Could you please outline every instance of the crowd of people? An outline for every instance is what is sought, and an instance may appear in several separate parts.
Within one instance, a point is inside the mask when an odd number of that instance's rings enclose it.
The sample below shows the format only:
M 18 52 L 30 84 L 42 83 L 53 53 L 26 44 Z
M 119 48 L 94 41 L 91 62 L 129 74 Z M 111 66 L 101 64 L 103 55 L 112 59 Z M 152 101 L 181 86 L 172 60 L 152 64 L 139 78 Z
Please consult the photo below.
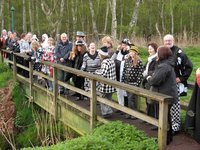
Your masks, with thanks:
M 85 32 L 77 31 L 76 38 L 72 43 L 66 33 L 62 33 L 59 40 L 57 41 L 45 34 L 40 38 L 30 32 L 21 34 L 20 38 L 18 37 L 16 32 L 13 32 L 2 30 L 1 37 L 1 48 L 7 49 L 14 52 L 24 53 L 30 56 L 30 60 L 26 60 L 22 58 L 18 58 L 18 62 L 28 67 L 28 61 L 33 61 L 33 69 L 44 73 L 52 77 L 53 75 L 53 67 L 40 64 L 41 60 L 55 63 L 102 76 L 111 80 L 116 80 L 133 86 L 142 87 L 148 90 L 154 91 L 172 96 L 173 98 L 169 106 L 168 120 L 170 125 L 170 135 L 176 135 L 180 130 L 180 96 L 185 96 L 187 93 L 187 81 L 193 69 L 192 63 L 183 50 L 175 45 L 173 35 L 169 34 L 165 35 L 163 39 L 163 45 L 159 46 L 153 42 L 148 44 L 147 48 L 149 53 L 146 63 L 143 63 L 140 57 L 140 49 L 129 40 L 126 38 L 121 41 L 116 49 L 114 49 L 113 40 L 110 36 L 106 36 L 101 39 L 101 47 L 97 49 L 95 41 L 87 44 Z M 128 107 L 137 111 L 137 99 L 135 94 L 126 91 L 103 83 L 97 83 L 96 85 L 98 94 L 100 96 L 112 100 L 112 94 L 116 92 L 117 94 L 117 99 L 119 104 Z M 90 83 L 89 79 L 66 72 L 62 70 L 58 70 L 58 80 L 69 83 L 71 78 L 75 87 L 82 89 L 86 91 L 90 91 Z M 150 99 L 146 99 L 147 109 L 147 115 L 158 118 L 159 107 L 158 103 Z M 104 104 L 100 104 L 102 115 L 103 117 L 107 118 L 112 116 L 113 110 L 111 107 Z M 67 94 L 70 92 L 64 87 L 59 85 L 59 94 Z M 78 100 L 88 99 L 77 92 L 73 96 Z M 54 89 L 52 82 L 47 80 L 47 87 L 50 92 Z M 19 73 L 26 77 L 30 76 L 26 70 L 18 69 Z M 12 60 L 12 55 L 4 54 L 4 56 Z M 126 118 L 135 119 L 133 116 L 125 115 Z M 158 128 L 152 128 L 153 131 Z

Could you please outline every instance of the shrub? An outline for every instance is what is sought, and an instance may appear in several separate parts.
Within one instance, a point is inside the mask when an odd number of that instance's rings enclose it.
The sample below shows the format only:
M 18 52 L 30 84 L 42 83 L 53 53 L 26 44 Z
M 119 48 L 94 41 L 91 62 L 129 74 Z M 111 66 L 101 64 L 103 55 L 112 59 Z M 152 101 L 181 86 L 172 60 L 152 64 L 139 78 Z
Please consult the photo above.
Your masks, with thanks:
M 158 149 L 158 147 L 155 139 L 153 138 L 148 138 L 145 134 L 144 132 L 138 130 L 134 127 L 131 125 L 125 124 L 119 121 L 115 121 L 115 122 L 108 123 L 96 128 L 92 134 L 80 138 L 74 139 L 70 141 L 66 141 L 49 147 L 38 147 L 34 149 L 39 150 L 47 150 L 45 149 L 51 150 L 55 150 L 53 149 L 60 150 L 64 149 L 73 150 L 109 150 L 111 149 L 116 150 L 120 150 L 124 149 L 129 150 L 133 149 L 136 150 L 154 150 Z M 24 150 L 28 150 L 32 148 L 27 148 Z

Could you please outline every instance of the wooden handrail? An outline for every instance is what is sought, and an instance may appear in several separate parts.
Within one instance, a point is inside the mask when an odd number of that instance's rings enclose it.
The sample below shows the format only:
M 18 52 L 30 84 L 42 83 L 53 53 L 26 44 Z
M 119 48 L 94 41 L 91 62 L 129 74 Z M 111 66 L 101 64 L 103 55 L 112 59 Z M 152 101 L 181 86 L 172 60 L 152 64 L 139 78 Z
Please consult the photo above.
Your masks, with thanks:
M 107 79 L 103 77 L 69 67 L 58 64 L 53 63 L 44 61 L 42 61 L 43 64 L 48 65 L 53 67 L 54 71 L 53 78 L 36 71 L 32 71 L 31 62 L 29 62 L 29 68 L 25 69 L 29 71 L 29 77 L 28 81 L 30 91 L 30 95 L 31 99 L 33 96 L 32 89 L 36 87 L 33 81 L 33 74 L 36 74 L 45 78 L 49 80 L 53 81 L 54 87 L 53 94 L 51 91 L 51 94 L 53 97 L 54 112 L 51 114 L 56 118 L 54 119 L 59 119 L 58 108 L 58 99 L 61 99 L 63 103 L 70 105 L 72 107 L 76 107 L 80 111 L 90 116 L 90 125 L 91 129 L 95 128 L 97 119 L 104 122 L 107 122 L 99 116 L 97 116 L 96 107 L 98 101 L 105 104 L 118 109 L 126 113 L 146 121 L 154 125 L 159 127 L 158 130 L 158 143 L 159 149 L 166 149 L 167 129 L 167 124 L 168 106 L 169 102 L 170 104 L 171 97 L 160 93 L 154 92 L 138 87 L 133 86 L 116 81 Z M 159 104 L 159 118 L 158 120 L 154 118 L 148 116 L 139 112 L 123 106 L 119 104 L 97 96 L 96 89 L 96 82 L 99 82 L 110 85 L 114 87 L 122 89 L 135 94 L 139 96 L 148 98 L 158 102 Z M 62 82 L 57 79 L 57 70 L 61 70 L 80 76 L 90 79 L 92 84 L 91 93 L 82 90 Z M 58 86 L 61 85 L 69 89 L 90 97 L 90 113 L 84 109 L 80 108 L 80 106 L 77 106 L 68 100 L 58 96 Z M 27 60 L 29 56 L 23 54 L 17 53 L 13 53 L 14 60 L 16 60 L 16 57 L 22 57 Z M 12 70 L 16 76 L 23 80 L 23 77 L 22 77 L 16 73 L 16 69 Z M 20 66 L 23 70 L 25 66 L 22 66 L 16 63 L 15 61 L 13 65 L 20 68 Z M 10 51 L 6 50 L 0 50 L 6 52 L 10 53 Z

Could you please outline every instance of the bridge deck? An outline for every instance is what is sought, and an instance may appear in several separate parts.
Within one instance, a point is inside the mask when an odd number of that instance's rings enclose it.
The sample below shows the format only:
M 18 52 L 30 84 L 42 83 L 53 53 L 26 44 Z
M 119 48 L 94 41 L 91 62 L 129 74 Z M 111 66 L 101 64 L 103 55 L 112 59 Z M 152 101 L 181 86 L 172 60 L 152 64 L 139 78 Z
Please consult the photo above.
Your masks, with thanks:
M 168 145 L 167 146 L 167 150 L 200 150 L 200 144 L 198 144 L 195 140 L 191 138 L 191 136 L 186 133 L 184 133 L 183 131 L 173 137 L 173 141 Z M 146 123 L 139 119 L 134 120 L 132 119 L 126 119 L 125 116 L 120 113 L 119 113 L 116 111 L 114 111 L 113 115 L 109 118 L 108 119 L 108 120 L 113 121 L 117 120 L 121 120 L 121 121 L 135 126 L 139 129 L 145 132 L 148 136 L 153 137 L 157 137 L 158 134 L 157 131 L 153 130 L 151 130 L 152 125 Z M 78 101 L 74 99 L 76 98 L 70 95 L 72 95 L 71 91 L 68 95 L 64 95 L 62 96 L 66 97 L 78 105 L 85 108 L 89 110 L 89 100 L 80 100 Z M 97 106 L 98 114 L 99 115 L 101 115 L 100 110 L 100 105 Z

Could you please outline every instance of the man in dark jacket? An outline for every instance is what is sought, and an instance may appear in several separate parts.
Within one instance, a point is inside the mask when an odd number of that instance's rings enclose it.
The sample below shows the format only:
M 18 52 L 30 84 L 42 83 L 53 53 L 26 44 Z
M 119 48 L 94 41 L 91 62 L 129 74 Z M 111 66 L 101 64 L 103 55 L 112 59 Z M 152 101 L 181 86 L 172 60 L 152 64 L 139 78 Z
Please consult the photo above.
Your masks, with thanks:
M 70 63 L 68 59 L 70 53 L 72 49 L 72 44 L 68 39 L 68 37 L 66 33 L 62 33 L 61 36 L 61 41 L 59 42 L 58 43 L 55 48 L 55 58 L 57 63 L 65 66 L 69 66 L 70 64 Z M 67 75 L 67 73 L 62 70 L 59 70 L 58 72 L 58 76 L 59 80 L 63 81 L 64 82 Z M 62 94 L 64 93 L 64 87 L 60 86 L 59 89 L 59 93 Z
M 164 45 L 170 48 L 173 54 L 174 64 L 175 62 L 175 68 L 174 66 L 176 76 L 176 80 L 178 91 L 178 95 L 181 96 L 185 96 L 187 93 L 187 81 L 192 71 L 193 66 L 192 63 L 185 53 L 184 53 L 182 49 L 174 45 L 174 39 L 173 35 L 168 34 L 166 35 L 165 35 L 163 39 L 164 41 Z M 173 105 L 170 112 L 174 114 L 172 117 L 172 128 L 174 133 L 176 134 L 180 129 L 180 102 L 177 102 L 179 103 Z

